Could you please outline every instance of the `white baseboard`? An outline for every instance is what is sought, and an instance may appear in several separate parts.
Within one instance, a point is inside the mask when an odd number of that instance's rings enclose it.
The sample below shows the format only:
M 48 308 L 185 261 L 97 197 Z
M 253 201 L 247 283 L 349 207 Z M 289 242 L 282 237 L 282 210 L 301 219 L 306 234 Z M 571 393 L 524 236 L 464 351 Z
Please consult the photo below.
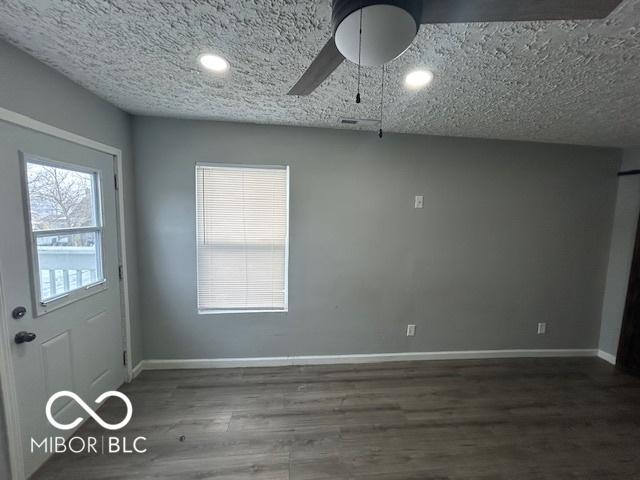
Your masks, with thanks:
M 616 356 L 612 354 L 606 352 L 602 350 L 598 350 L 597 352 L 597 356 L 607 362 L 613 365 L 617 364 L 616 363 Z
M 144 367 L 144 361 L 140 361 L 132 370 L 132 380 L 134 379 L 143 371 Z
M 599 355 L 599 351 L 595 349 L 535 349 L 531 350 L 490 350 L 468 351 L 418 352 L 387 353 L 377 354 L 331 355 L 233 358 L 203 359 L 157 359 L 143 360 L 134 370 L 134 376 L 139 367 L 143 370 L 195 369 L 249 367 L 289 366 L 294 365 L 351 364 L 402 361 L 429 360 L 480 359 L 503 358 L 531 358 L 554 357 L 594 357 Z

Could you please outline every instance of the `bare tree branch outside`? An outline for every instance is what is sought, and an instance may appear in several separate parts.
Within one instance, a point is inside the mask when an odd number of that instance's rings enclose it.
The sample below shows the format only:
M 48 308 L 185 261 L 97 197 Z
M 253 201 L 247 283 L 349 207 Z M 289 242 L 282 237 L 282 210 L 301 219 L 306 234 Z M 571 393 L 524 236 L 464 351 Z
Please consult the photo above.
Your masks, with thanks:
M 91 226 L 95 224 L 93 202 L 93 178 L 90 174 L 57 168 L 45 165 L 29 164 L 28 171 L 28 183 L 30 195 L 30 203 L 32 219 L 32 229 L 37 230 L 45 230 Z

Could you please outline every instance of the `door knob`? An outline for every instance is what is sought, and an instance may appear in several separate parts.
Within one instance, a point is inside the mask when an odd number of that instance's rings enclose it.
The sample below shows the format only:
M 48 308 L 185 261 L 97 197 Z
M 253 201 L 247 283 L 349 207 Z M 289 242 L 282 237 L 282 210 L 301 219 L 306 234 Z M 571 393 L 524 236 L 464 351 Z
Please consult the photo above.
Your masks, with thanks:
M 31 332 L 21 331 L 16 334 L 14 339 L 16 344 L 21 344 L 27 342 L 31 342 L 36 338 L 36 334 Z
M 19 319 L 23 318 L 27 311 L 25 307 L 23 306 L 18 306 L 12 310 L 12 317 L 15 319 Z

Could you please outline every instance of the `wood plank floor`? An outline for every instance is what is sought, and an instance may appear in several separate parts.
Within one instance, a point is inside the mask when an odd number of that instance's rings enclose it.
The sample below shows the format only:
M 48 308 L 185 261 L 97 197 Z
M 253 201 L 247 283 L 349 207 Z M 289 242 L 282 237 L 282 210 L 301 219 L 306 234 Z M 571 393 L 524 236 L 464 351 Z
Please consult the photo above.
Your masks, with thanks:
M 640 380 L 619 373 L 598 358 L 575 359 L 537 359 L 441 361 L 374 364 L 207 370 L 148 371 L 121 389 L 133 400 L 133 420 L 118 435 L 148 437 L 146 455 L 85 455 L 57 454 L 34 477 L 40 479 L 217 479 L 312 480 L 373 479 L 377 480 L 532 479 L 640 479 Z M 120 400 L 112 400 L 99 409 L 102 417 L 114 423 L 124 416 Z M 109 435 L 91 420 L 81 428 L 81 435 Z

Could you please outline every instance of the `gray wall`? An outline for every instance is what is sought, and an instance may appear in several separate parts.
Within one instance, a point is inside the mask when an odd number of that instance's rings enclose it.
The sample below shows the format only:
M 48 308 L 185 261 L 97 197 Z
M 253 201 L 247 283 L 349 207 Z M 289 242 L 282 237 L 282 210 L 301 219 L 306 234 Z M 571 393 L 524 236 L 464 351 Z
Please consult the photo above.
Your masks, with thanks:
M 597 348 L 620 153 L 616 150 L 538 144 L 386 134 L 382 141 L 374 133 L 145 118 L 134 118 L 139 255 L 145 359 L 169 359 L 458 350 L 538 348 Z M 194 162 L 258 163 L 291 165 L 290 308 L 288 314 L 197 315 L 195 279 Z M 550 323 L 547 336 L 536 336 L 536 323 L 542 321 Z M 412 201 L 417 194 L 424 195 L 425 209 L 415 211 Z M 404 336 L 409 322 L 418 325 L 415 338 Z
M 617 352 L 619 338 L 625 303 L 629 275 L 640 208 L 640 175 L 619 177 L 614 222 L 607 273 L 606 286 L 603 305 L 599 348 L 605 352 L 615 356 Z M 622 170 L 640 169 L 640 147 L 624 151 Z
M 136 361 L 140 359 L 142 351 L 138 303 L 138 283 L 136 259 L 134 187 L 131 139 L 131 121 L 129 116 L 28 55 L 0 40 L 0 107 L 11 110 L 55 126 L 122 149 L 125 174 L 123 184 L 125 200 L 128 240 L 127 248 L 132 262 L 129 266 L 128 272 L 131 289 L 131 311 L 134 347 L 133 356 Z M 6 461 L 6 446 L 5 427 L 0 423 L 0 478 L 8 478 Z

